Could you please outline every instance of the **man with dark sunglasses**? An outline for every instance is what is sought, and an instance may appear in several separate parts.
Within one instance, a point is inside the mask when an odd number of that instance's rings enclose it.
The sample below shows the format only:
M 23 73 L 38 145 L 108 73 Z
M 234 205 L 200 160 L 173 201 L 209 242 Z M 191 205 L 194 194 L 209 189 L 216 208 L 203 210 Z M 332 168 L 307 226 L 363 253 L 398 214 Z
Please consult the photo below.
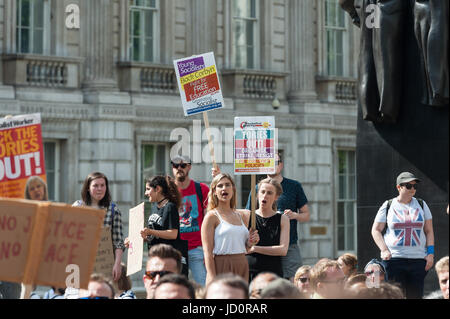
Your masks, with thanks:
M 396 185 L 399 195 L 391 200 L 384 202 L 376 216 L 372 228 L 372 236 L 381 252 L 381 258 L 386 270 L 387 279 L 401 283 L 407 299 L 419 299 L 423 298 L 425 276 L 434 263 L 434 235 L 431 212 L 425 201 L 414 197 L 420 181 L 415 175 L 409 172 L 402 172 L 397 178 Z M 382 233 L 387 225 L 386 232 Z
M 171 246 L 166 244 L 159 244 L 154 246 L 149 250 L 145 273 L 143 277 L 144 285 L 147 292 L 147 299 L 152 299 L 158 282 L 163 277 L 169 274 L 181 274 L 182 265 L 181 260 L 182 256 L 180 252 Z
M 205 285 L 206 275 L 206 268 L 205 268 L 203 251 L 201 239 L 201 228 L 207 205 L 207 199 L 209 188 L 206 184 L 197 182 L 189 177 L 189 173 L 192 167 L 191 159 L 187 156 L 176 156 L 171 161 L 173 175 L 177 186 L 182 196 L 182 202 L 180 214 L 180 239 L 187 241 L 188 247 L 188 253 L 189 267 L 196 282 L 201 285 Z

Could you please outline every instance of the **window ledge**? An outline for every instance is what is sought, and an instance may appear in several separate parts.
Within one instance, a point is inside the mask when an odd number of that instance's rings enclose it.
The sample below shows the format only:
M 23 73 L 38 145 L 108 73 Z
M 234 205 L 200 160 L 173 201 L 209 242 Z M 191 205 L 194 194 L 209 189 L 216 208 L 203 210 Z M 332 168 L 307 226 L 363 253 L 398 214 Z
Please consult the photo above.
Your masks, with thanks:
M 356 103 L 357 97 L 357 79 L 348 77 L 326 76 L 316 76 L 316 86 L 319 98 L 321 101 L 328 102 L 346 104 L 352 104 Z
M 232 97 L 239 98 L 261 99 L 272 100 L 276 97 L 280 100 L 286 100 L 285 78 L 290 74 L 287 72 L 280 72 L 263 70 L 225 69 L 220 71 L 220 75 L 222 79 L 223 89 L 224 92 L 229 92 Z
M 20 54 L 3 54 L 1 57 L 3 62 L 4 72 L 5 75 L 3 80 L 5 84 L 11 85 L 44 87 L 57 88 L 80 88 L 80 67 L 83 61 L 82 58 L 65 57 L 30 54 Z
M 122 91 L 132 92 L 172 94 L 178 94 L 178 90 L 175 71 L 173 65 L 167 65 L 144 62 L 124 61 L 119 61 L 117 64 L 119 72 L 119 86 Z

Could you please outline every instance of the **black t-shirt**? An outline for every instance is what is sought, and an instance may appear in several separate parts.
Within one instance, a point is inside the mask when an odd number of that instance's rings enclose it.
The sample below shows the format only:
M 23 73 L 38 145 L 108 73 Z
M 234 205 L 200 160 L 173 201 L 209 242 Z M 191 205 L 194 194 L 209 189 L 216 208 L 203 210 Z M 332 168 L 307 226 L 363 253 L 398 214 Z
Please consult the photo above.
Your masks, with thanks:
M 280 245 L 281 225 L 281 220 L 282 214 L 277 213 L 269 218 L 264 218 L 256 214 L 256 226 L 260 239 L 257 246 L 273 246 Z M 276 274 L 281 277 L 283 276 L 281 260 L 281 256 L 272 256 L 255 253 L 246 256 L 249 264 L 250 276 L 254 278 L 259 273 L 268 271 Z M 249 230 L 251 226 L 249 225 Z
M 176 242 L 180 240 L 179 221 L 179 216 L 178 211 L 175 204 L 169 201 L 164 207 L 158 208 L 156 203 L 152 203 L 151 208 L 151 212 L 148 221 L 148 228 L 156 230 L 167 230 L 174 229 L 178 230 L 177 239 L 173 240 L 164 239 L 152 236 L 147 236 L 147 241 L 149 245 L 149 248 L 154 245 L 161 244 L 161 243 L 168 244 L 172 246 L 176 246 Z

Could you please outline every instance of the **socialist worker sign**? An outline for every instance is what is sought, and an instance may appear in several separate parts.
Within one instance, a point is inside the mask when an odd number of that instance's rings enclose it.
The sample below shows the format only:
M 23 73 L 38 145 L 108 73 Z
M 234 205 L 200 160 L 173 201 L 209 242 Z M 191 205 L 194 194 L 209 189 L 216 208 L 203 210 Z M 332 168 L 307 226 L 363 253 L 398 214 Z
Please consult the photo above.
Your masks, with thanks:
M 5 119 L 0 119 L 0 197 L 19 198 L 23 198 L 27 179 L 31 176 L 39 176 L 46 182 L 43 142 L 42 144 L 41 120 L 40 113 L 16 116 Z

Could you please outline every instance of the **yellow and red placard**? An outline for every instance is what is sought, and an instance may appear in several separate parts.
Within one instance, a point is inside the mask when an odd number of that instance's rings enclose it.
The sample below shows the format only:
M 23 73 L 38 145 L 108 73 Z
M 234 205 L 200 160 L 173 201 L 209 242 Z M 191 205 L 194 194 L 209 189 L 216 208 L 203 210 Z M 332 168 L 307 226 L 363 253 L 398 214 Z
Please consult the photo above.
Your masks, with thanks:
M 37 114 L 31 114 L 15 116 L 10 118 L 0 119 L 0 197 L 17 198 L 23 198 L 27 179 L 31 176 L 39 176 L 46 182 L 46 176 L 41 124 L 41 117 L 38 112 Z
M 178 85 L 180 93 L 185 116 L 192 115 L 224 107 L 224 102 L 219 81 L 216 65 L 213 52 L 176 60 L 174 62 Z

